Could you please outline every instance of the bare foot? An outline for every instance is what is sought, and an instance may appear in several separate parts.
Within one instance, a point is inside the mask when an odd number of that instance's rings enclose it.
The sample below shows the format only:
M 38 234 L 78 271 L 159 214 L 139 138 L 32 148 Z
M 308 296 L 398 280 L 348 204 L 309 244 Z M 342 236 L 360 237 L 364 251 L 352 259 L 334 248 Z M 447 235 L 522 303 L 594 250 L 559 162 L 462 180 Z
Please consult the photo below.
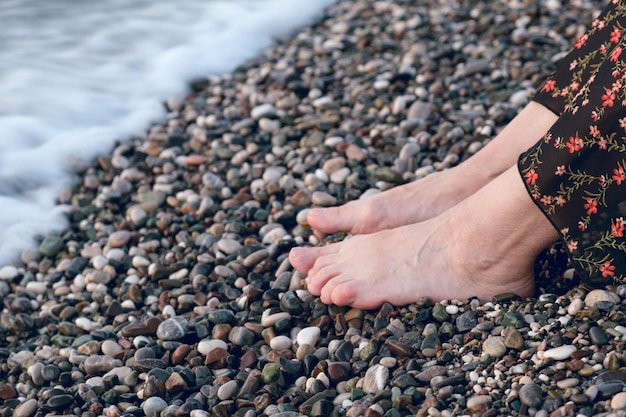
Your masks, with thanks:
M 307 286 L 312 294 L 319 295 L 324 303 L 353 306 L 359 308 L 374 308 L 386 301 L 396 305 L 409 304 L 424 296 L 436 299 L 463 299 L 476 296 L 485 301 L 502 292 L 513 292 L 525 297 L 532 295 L 534 290 L 533 264 L 538 253 L 558 238 L 558 233 L 531 200 L 515 167 L 512 167 L 475 194 L 441 215 L 423 222 L 365 235 L 354 236 L 342 242 L 323 247 L 305 248 L 294 248 L 290 254 L 290 261 L 295 268 L 308 275 Z
M 558 117 L 550 110 L 532 101 L 508 126 L 481 151 L 458 166 L 446 171 L 436 173 L 416 181 L 361 200 L 352 201 L 343 206 L 323 209 L 316 208 L 309 211 L 307 220 L 311 227 L 326 233 L 334 233 L 340 231 L 356 234 L 370 233 L 427 220 L 440 214 L 467 198 L 507 169 L 516 163 L 517 157 L 541 138 Z

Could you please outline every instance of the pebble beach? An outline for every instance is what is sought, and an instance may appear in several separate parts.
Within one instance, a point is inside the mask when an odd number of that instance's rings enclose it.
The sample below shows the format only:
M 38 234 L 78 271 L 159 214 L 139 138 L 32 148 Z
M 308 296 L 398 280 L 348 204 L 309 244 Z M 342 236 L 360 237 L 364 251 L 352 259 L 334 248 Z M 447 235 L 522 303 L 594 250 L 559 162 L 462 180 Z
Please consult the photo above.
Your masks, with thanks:
M 421 299 L 415 304 L 397 307 L 387 303 L 374 311 L 326 305 L 307 291 L 304 277 L 290 266 L 286 256 L 295 245 L 322 245 L 345 237 L 314 232 L 306 223 L 307 209 L 360 199 L 454 166 L 481 150 L 528 102 L 540 82 L 551 71 L 604 6 L 601 1 L 465 1 L 339 0 L 314 24 L 300 29 L 228 74 L 212 75 L 192 81 L 187 96 L 166 99 L 167 117 L 129 139 L 122 140 L 75 175 L 72 183 L 57 196 L 68 218 L 68 228 L 40 237 L 38 247 L 23 252 L 16 263 L 0 267 L 0 416 L 162 417 L 437 416 L 626 416 L 626 285 L 594 290 L 580 285 L 559 243 L 545 251 L 536 261 L 537 292 L 528 300 L 504 293 L 490 301 Z

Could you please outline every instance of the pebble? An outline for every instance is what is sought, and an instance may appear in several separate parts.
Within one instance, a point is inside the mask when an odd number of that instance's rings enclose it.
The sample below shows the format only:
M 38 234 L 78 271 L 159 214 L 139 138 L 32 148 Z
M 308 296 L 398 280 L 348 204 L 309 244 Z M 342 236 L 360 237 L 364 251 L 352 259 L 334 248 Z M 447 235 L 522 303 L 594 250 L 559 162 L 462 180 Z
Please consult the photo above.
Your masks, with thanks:
M 529 383 L 521 386 L 519 390 L 519 398 L 522 403 L 530 408 L 538 408 L 543 402 L 543 394 L 542 390 L 540 386 L 534 383 Z
M 176 316 L 168 319 L 160 323 L 157 329 L 156 334 L 159 339 L 168 341 L 169 340 L 177 340 L 186 335 L 187 329 L 188 324 L 186 318 Z
M 589 292 L 585 298 L 584 301 L 585 306 L 590 307 L 602 307 L 607 303 L 610 305 L 619 304 L 620 298 L 616 293 L 611 291 L 599 289 L 596 289 Z
M 569 358 L 573 352 L 577 350 L 575 346 L 569 345 L 564 345 L 555 348 L 549 349 L 543 352 L 543 358 L 546 359 L 563 360 Z
M 315 326 L 311 327 L 307 327 L 300 330 L 297 335 L 296 340 L 299 346 L 306 345 L 315 346 L 321 334 L 320 328 Z
M 539 297 L 524 299 L 505 293 L 486 303 L 477 300 L 419 300 L 406 306 L 364 310 L 325 305 L 307 290 L 306 277 L 292 269 L 287 255 L 294 245 L 323 245 L 343 239 L 344 233 L 326 234 L 308 227 L 306 216 L 312 206 L 331 206 L 375 195 L 394 186 L 451 168 L 482 148 L 527 103 L 530 93 L 596 15 L 596 3 L 548 1 L 539 18 L 531 2 L 478 1 L 463 9 L 437 4 L 426 7 L 409 2 L 339 2 L 326 9 L 325 21 L 300 31 L 227 74 L 193 81 L 188 95 L 166 100 L 167 118 L 115 145 L 113 151 L 86 165 L 58 200 L 67 206 L 68 228 L 44 237 L 37 249 L 22 253 L 20 265 L 0 267 L 0 299 L 4 300 L 0 329 L 4 342 L 0 349 L 0 415 L 35 416 L 39 411 L 113 417 L 142 414 L 163 417 L 344 415 L 374 417 L 529 414 L 533 416 L 618 414 L 624 400 L 622 297 L 626 296 L 626 285 L 591 291 L 578 287 L 558 245 L 542 253 L 537 261 Z
M 507 348 L 504 342 L 504 338 L 497 336 L 489 336 L 483 343 L 483 352 L 491 356 L 491 357 L 498 358 L 503 356 L 507 352 Z
M 368 369 L 363 379 L 363 390 L 369 394 L 373 394 L 378 392 L 385 388 L 386 385 L 389 378 L 389 370 L 385 367 L 381 365 L 374 365 Z

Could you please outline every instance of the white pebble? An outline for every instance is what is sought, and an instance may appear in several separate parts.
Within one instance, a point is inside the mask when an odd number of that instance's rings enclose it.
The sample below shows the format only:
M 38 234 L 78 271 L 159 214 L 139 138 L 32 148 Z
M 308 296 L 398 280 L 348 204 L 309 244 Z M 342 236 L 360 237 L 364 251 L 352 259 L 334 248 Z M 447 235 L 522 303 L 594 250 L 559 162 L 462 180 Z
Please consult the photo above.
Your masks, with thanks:
M 315 326 L 310 326 L 312 327 L 307 327 L 301 330 L 297 335 L 296 342 L 297 340 L 298 345 L 309 344 L 307 345 L 315 346 L 321 334 L 320 328 Z
M 573 352 L 577 350 L 575 346 L 569 345 L 564 345 L 544 351 L 543 354 L 544 359 L 564 360 L 570 357 Z

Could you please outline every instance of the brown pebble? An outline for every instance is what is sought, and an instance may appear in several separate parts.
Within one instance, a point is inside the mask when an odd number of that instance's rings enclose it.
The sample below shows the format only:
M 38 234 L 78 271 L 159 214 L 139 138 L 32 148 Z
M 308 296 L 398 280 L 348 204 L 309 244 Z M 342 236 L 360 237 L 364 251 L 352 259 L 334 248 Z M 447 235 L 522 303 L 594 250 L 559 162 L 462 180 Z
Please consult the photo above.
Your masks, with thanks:
M 226 366 L 226 360 L 230 355 L 228 351 L 224 349 L 220 348 L 215 348 L 209 352 L 206 356 L 205 365 L 211 368 L 222 368 Z
M 171 356 L 171 361 L 174 365 L 179 364 L 183 364 L 186 357 L 192 350 L 192 347 L 186 344 L 182 344 L 175 349 Z
M 240 370 L 248 369 L 252 369 L 255 368 L 258 361 L 258 357 L 255 351 L 251 350 L 245 353 L 241 358 L 240 363 Z
M 122 336 L 127 337 L 133 337 L 143 335 L 155 335 L 158 327 L 161 321 L 158 317 L 151 317 L 144 321 L 139 321 L 131 323 L 122 329 Z
M 0 386 L 0 399 L 5 400 L 5 401 L 11 399 L 16 398 L 17 396 L 17 392 L 14 387 L 8 384 L 3 384 L 1 385 Z

